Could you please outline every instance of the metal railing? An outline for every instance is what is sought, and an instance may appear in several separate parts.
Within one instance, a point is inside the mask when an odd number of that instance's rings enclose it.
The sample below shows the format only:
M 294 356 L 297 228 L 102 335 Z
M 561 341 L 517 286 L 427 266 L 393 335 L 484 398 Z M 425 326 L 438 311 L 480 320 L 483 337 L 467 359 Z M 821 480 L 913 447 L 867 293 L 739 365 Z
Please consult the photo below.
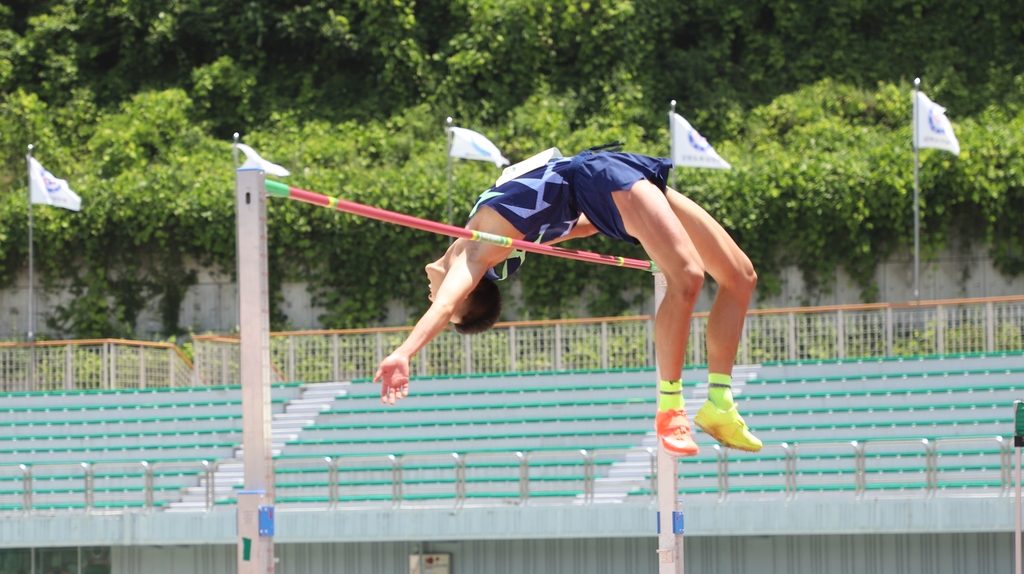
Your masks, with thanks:
M 571 504 L 588 505 L 606 501 L 650 504 L 657 498 L 656 453 L 652 448 L 613 448 L 501 452 L 287 458 L 274 460 L 276 505 L 325 508 L 443 506 L 457 510 L 467 505 Z M 1009 495 L 1012 485 L 1012 441 L 998 437 L 769 444 L 758 454 L 736 453 L 716 446 L 714 459 L 680 459 L 680 489 L 688 494 L 715 496 L 720 502 L 741 494 L 788 499 L 824 492 L 844 492 L 861 499 L 870 491 L 879 497 L 904 496 Z M 124 510 L 152 511 L 174 502 L 199 478 L 205 482 L 203 511 L 210 512 L 218 505 L 233 504 L 233 495 L 218 495 L 214 480 L 217 465 L 204 460 L 187 462 L 87 463 L 55 463 L 0 466 L 0 511 L 30 513 L 39 510 L 111 511 Z M 609 469 L 628 460 L 636 471 L 626 478 L 612 478 Z M 703 464 L 712 464 L 714 471 L 701 471 Z
M 92 340 L 49 341 L 32 343 L 0 343 L 0 392 L 101 390 L 118 389 L 139 389 L 192 386 L 194 382 L 193 365 L 174 344 L 108 339 Z
M 741 364 L 805 360 L 819 360 L 1012 351 L 1024 351 L 1024 296 L 925 302 L 921 304 L 881 304 L 749 311 L 736 360 Z M 193 365 L 174 345 L 109 339 L 0 344 L 0 392 L 112 389 L 140 389 L 162 387 L 239 385 L 238 337 L 222 336 L 195 336 Z M 469 337 L 446 329 L 415 357 L 412 373 L 423 376 L 648 368 L 654 366 L 653 321 L 649 316 L 501 323 L 486 333 Z M 411 327 L 273 333 L 270 340 L 274 382 L 299 381 L 310 383 L 370 378 L 381 360 L 403 341 Z M 705 336 L 708 318 L 705 312 L 693 316 L 686 360 L 691 365 L 706 364 Z
M 1024 350 L 1024 296 L 924 302 L 920 304 L 880 304 L 762 310 L 748 312 L 736 361 L 741 364 L 805 360 L 819 360 L 1012 351 Z M 464 375 L 490 373 L 545 372 L 640 368 L 654 366 L 653 323 L 651 316 L 500 323 L 487 333 L 471 336 L 444 331 L 416 356 L 411 367 L 414 375 Z M 394 328 L 285 332 L 271 334 L 271 359 L 281 380 L 311 383 L 370 378 L 380 361 L 401 343 L 412 327 Z M 218 336 L 194 336 L 196 384 L 239 385 L 237 338 Z M 707 364 L 705 337 L 708 319 L 707 312 L 693 316 L 686 360 L 691 365 Z
M 152 511 L 180 499 L 185 484 L 210 475 L 210 462 L 200 461 L 117 462 L 73 463 L 68 462 L 9 465 L 0 465 L 0 510 L 25 512 L 61 510 L 75 510 L 87 512 L 133 509 Z M 208 509 L 213 509 L 213 492 L 207 492 Z

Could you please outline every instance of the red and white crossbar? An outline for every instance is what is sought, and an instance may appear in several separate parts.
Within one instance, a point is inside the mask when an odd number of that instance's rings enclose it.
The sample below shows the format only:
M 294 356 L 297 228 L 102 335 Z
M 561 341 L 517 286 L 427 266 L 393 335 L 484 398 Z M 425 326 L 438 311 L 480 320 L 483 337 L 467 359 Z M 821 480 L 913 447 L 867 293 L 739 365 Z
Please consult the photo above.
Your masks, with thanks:
M 288 198 L 315 205 L 329 208 L 364 217 L 443 235 L 512 248 L 524 251 L 582 261 L 649 271 L 658 271 L 652 262 L 641 260 L 562 248 L 554 246 L 539 244 L 498 235 L 475 231 L 419 218 L 383 209 L 368 206 L 288 186 L 278 182 L 266 180 L 267 193 L 274 197 Z

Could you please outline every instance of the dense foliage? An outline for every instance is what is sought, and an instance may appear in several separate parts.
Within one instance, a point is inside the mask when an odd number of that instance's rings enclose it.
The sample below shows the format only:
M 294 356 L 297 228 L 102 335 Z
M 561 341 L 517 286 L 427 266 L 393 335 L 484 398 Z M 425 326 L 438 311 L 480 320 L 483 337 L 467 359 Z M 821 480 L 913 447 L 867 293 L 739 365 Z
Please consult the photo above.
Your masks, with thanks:
M 620 138 L 631 152 L 667 154 L 664 112 L 670 97 L 736 167 L 732 172 L 679 171 L 679 186 L 722 220 L 754 260 L 767 293 L 776 289 L 779 266 L 795 262 L 813 285 L 842 266 L 859 282 L 866 300 L 876 296 L 870 271 L 911 239 L 911 150 L 909 144 L 909 79 L 920 74 L 931 97 L 947 106 L 965 151 L 959 158 L 930 150 L 923 153 L 924 242 L 932 250 L 956 237 L 988 244 L 1004 274 L 1024 271 L 1022 133 L 1024 4 L 1008 2 L 982 4 L 948 0 L 793 2 L 721 0 L 573 1 L 561 0 L 388 1 L 8 0 L 0 2 L 0 182 L 9 192 L 0 199 L 0 287 L 10 285 L 26 258 L 24 149 L 32 141 L 44 166 L 70 181 L 83 198 L 82 213 L 36 209 L 38 259 L 47 285 L 70 285 L 74 296 L 51 317 L 51 328 L 80 336 L 129 335 L 142 308 L 156 300 L 167 334 L 177 332 L 180 302 L 196 278 L 190 260 L 231 272 L 235 253 L 229 133 L 242 130 L 248 143 L 294 172 L 289 184 L 443 221 L 446 191 L 443 122 L 446 115 L 491 137 L 514 162 L 553 144 L 566 152 Z M 271 269 L 275 292 L 286 278 L 309 280 L 329 326 L 367 325 L 382 319 L 389 298 L 423 306 L 422 265 L 446 246 L 446 239 L 286 202 L 271 203 Z M 559 316 L 584 284 L 592 285 L 592 313 L 622 313 L 648 287 L 644 275 L 554 259 L 525 265 L 520 282 L 528 316 Z M 457 219 L 465 218 L 471 199 L 497 175 L 493 165 L 460 161 L 455 167 Z M 627 246 L 595 238 L 581 243 L 583 248 L 636 256 Z

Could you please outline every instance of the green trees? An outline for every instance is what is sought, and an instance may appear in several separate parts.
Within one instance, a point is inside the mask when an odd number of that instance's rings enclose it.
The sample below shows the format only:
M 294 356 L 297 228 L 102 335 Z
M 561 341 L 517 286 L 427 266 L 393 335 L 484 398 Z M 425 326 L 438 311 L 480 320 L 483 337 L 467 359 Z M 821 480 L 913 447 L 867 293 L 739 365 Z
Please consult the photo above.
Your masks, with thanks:
M 668 154 L 664 115 L 670 98 L 736 168 L 729 173 L 679 170 L 679 186 L 722 220 L 756 262 L 764 291 L 773 292 L 781 264 L 796 263 L 812 286 L 842 265 L 871 300 L 873 266 L 911 239 L 909 79 L 922 74 L 931 97 L 948 107 L 965 152 L 959 157 L 923 152 L 924 244 L 934 250 L 954 236 L 988 244 L 1001 270 L 1012 275 L 1024 270 L 1020 152 L 1024 7 L 1011 1 L 981 5 L 953 0 L 802 2 L 552 0 L 385 1 L 20 0 L 0 2 L 0 184 L 0 288 L 26 263 L 24 145 L 35 142 L 39 159 L 83 195 L 82 213 L 37 210 L 37 246 L 44 281 L 69 285 L 76 296 L 51 316 L 50 326 L 79 336 L 128 335 L 145 304 L 158 303 L 165 332 L 176 333 L 179 302 L 197 277 L 189 261 L 231 271 L 235 254 L 229 134 L 239 130 L 261 153 L 294 171 L 287 183 L 436 220 L 445 219 L 444 116 L 487 134 L 513 162 L 554 144 L 567 153 L 618 138 L 636 153 Z M 380 320 L 390 297 L 423 306 L 422 264 L 446 246 L 446 239 L 291 203 L 271 202 L 271 270 L 275 293 L 284 279 L 308 280 L 330 326 L 362 326 Z M 557 316 L 583 283 L 595 286 L 592 313 L 620 313 L 648 287 L 644 274 L 534 257 L 521 273 L 526 309 L 532 316 Z M 465 217 L 473 197 L 493 182 L 498 172 L 487 163 L 458 162 L 455 185 L 457 220 Z M 637 256 L 628 246 L 593 237 L 580 248 Z

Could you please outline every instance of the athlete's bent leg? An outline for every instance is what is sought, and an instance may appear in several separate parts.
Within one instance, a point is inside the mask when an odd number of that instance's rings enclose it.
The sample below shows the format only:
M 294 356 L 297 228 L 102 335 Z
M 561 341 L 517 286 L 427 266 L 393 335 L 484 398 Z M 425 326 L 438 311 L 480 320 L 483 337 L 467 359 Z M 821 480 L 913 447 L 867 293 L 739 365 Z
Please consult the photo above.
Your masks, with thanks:
M 731 392 L 731 374 L 741 336 L 745 316 L 756 285 L 757 276 L 749 259 L 717 221 L 696 203 L 674 190 L 668 188 L 666 197 L 674 212 L 686 230 L 699 254 L 706 263 L 707 272 L 717 281 L 719 287 L 709 317 L 706 337 L 709 372 L 709 400 L 700 410 L 694 420 L 699 427 L 723 444 L 732 448 L 756 452 L 761 449 L 761 441 L 751 434 L 736 409 Z
M 681 376 L 692 313 L 702 286 L 704 275 L 704 265 L 698 252 L 680 221 L 673 213 L 664 194 L 656 186 L 645 180 L 640 180 L 629 190 L 616 191 L 611 194 L 627 232 L 637 238 L 665 276 L 667 284 L 666 294 L 656 315 L 654 336 L 661 382 L 661 393 L 674 395 L 681 400 Z M 669 400 L 663 400 L 655 423 L 661 442 L 668 452 L 677 456 L 690 456 L 697 453 L 697 447 L 689 433 L 689 424 L 681 404 L 673 409 Z

